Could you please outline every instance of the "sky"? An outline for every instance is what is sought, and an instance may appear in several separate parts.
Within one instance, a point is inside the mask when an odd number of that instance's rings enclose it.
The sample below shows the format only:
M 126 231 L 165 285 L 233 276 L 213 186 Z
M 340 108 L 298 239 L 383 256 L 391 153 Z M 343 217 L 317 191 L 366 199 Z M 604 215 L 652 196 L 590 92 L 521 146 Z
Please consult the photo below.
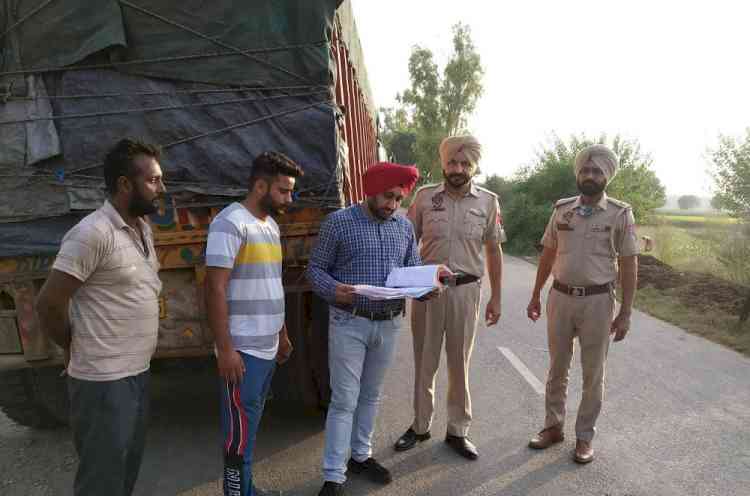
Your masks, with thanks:
M 750 66 L 748 62 L 750 3 L 742 0 L 675 1 L 671 0 L 534 0 L 512 1 L 476 0 L 447 1 L 439 0 L 353 0 L 353 8 L 376 105 L 393 106 L 398 93 L 409 87 L 408 60 L 413 45 L 431 48 L 441 69 L 451 54 L 451 26 L 460 21 L 469 25 L 484 68 L 484 93 L 467 125 L 483 144 L 482 171 L 510 177 L 520 166 L 533 162 L 536 152 L 556 134 L 564 138 L 576 133 L 597 136 L 603 133 L 639 140 L 642 150 L 652 156 L 654 169 L 670 195 L 694 194 L 711 196 L 710 164 L 707 150 L 717 146 L 720 134 L 741 138 L 750 124 Z

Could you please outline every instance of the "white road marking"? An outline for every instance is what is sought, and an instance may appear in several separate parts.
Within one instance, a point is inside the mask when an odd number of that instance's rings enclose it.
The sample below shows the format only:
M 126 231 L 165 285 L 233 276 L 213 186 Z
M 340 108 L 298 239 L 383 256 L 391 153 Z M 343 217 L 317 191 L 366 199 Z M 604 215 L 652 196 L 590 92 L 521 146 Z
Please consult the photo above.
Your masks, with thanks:
M 517 356 L 509 349 L 504 347 L 498 347 L 498 350 L 502 353 L 521 375 L 539 395 L 543 395 L 545 391 L 545 387 Z

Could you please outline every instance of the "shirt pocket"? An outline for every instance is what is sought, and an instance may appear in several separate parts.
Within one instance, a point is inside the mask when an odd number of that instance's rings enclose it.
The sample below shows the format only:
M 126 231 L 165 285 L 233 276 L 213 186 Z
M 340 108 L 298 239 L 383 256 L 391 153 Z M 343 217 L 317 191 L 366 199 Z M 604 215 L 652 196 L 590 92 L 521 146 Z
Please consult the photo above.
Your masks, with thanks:
M 613 233 L 612 226 L 592 226 L 587 233 L 586 236 L 587 245 L 590 253 L 594 255 L 599 256 L 614 258 L 615 254 L 612 236 Z
M 465 213 L 462 231 L 465 238 L 473 240 L 482 240 L 486 228 L 487 218 L 485 213 L 476 209 L 470 209 Z
M 450 231 L 449 219 L 446 211 L 441 211 L 429 210 L 424 213 L 423 224 L 423 236 L 430 238 L 448 238 Z

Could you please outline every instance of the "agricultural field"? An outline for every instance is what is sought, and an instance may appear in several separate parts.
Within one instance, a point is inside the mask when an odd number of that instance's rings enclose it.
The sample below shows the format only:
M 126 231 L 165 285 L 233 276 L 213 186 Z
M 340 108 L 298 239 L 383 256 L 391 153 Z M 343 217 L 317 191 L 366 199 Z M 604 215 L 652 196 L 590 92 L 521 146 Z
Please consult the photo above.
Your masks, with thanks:
M 639 270 L 639 291 L 635 306 L 651 314 L 675 324 L 687 330 L 750 355 L 750 323 L 739 326 L 739 316 L 750 292 L 750 242 L 745 227 L 732 218 L 719 215 L 691 215 L 661 212 L 650 225 L 638 226 L 638 236 L 649 236 L 653 241 L 653 251 L 643 253 Z

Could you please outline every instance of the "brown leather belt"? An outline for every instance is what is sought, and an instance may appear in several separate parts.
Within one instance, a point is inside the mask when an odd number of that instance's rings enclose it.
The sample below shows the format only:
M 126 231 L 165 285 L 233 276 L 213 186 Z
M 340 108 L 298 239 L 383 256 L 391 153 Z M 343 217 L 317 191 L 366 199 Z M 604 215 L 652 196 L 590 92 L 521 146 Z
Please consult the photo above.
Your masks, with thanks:
M 553 283 L 553 288 L 561 292 L 572 296 L 581 297 L 586 296 L 606 293 L 610 292 L 613 285 L 613 283 L 603 284 L 605 285 L 585 286 L 570 286 L 559 282 L 555 280 Z

